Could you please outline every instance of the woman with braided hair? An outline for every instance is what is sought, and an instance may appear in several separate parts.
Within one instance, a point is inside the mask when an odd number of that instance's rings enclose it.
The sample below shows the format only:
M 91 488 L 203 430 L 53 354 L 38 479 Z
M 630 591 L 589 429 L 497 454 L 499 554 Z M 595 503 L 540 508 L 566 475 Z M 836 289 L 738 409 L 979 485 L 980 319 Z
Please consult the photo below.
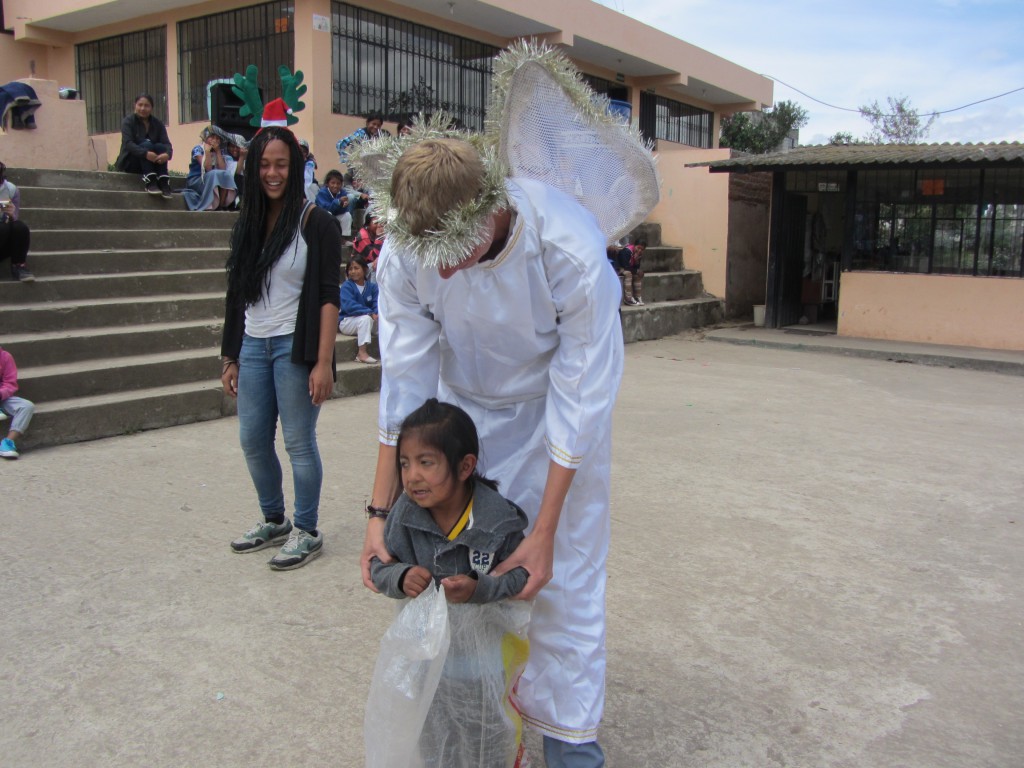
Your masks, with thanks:
M 268 562 L 274 570 L 298 568 L 321 553 L 323 538 L 317 527 L 323 470 L 316 440 L 316 424 L 321 404 L 331 395 L 335 373 L 334 351 L 339 309 L 341 235 L 336 219 L 306 200 L 303 179 L 303 156 L 296 138 L 286 127 L 264 127 L 252 141 L 244 168 L 251 190 L 243 197 L 241 211 L 231 236 L 225 321 L 222 343 L 222 383 L 226 394 L 237 398 L 241 445 L 257 495 L 263 520 L 230 544 L 234 552 L 245 553 L 283 542 L 281 551 Z M 294 486 L 294 525 L 286 518 L 281 469 L 274 447 L 278 417 L 292 470 Z

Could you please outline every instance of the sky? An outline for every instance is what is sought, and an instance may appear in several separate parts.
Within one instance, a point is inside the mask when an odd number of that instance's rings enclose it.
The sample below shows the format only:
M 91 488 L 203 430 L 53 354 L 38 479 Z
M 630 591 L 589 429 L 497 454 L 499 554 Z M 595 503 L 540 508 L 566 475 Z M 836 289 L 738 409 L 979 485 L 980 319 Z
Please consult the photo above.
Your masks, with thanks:
M 808 111 L 810 120 L 800 133 L 800 144 L 820 144 L 840 130 L 861 139 L 871 127 L 859 114 L 825 106 L 809 98 L 852 110 L 876 100 L 885 107 L 887 97 L 906 97 L 921 114 L 953 109 L 1019 88 L 1018 92 L 938 117 L 924 141 L 933 142 L 1024 141 L 1024 0 L 845 0 L 781 0 L 597 0 L 604 5 L 774 80 L 774 101 L 793 100 Z

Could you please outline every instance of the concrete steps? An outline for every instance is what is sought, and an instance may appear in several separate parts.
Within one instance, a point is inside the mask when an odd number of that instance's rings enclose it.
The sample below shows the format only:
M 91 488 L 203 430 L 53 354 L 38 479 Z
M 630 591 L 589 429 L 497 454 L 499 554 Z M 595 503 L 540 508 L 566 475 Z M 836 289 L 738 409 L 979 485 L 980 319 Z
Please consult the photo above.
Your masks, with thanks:
M 643 259 L 645 275 L 643 287 L 644 306 L 621 306 L 621 318 L 625 343 L 661 338 L 689 329 L 719 323 L 725 315 L 723 301 L 704 293 L 701 272 L 685 268 L 682 248 L 662 245 L 660 224 L 645 223 L 632 232 L 631 239 L 643 237 L 648 243 Z
M 33 283 L 0 282 L 0 325 L 3 345 L 17 358 L 22 393 L 37 403 L 37 412 L 23 443 L 28 448 L 93 439 L 232 415 L 236 402 L 221 390 L 219 355 L 229 238 L 237 213 L 188 213 L 179 194 L 169 199 L 144 193 L 139 179 L 127 174 L 11 169 L 7 173 L 22 192 L 22 215 L 33 231 L 29 264 L 38 279 Z M 643 225 L 640 230 L 650 243 L 645 256 L 644 307 L 622 307 L 623 334 L 627 342 L 656 338 L 721 320 L 722 302 L 704 294 L 700 273 L 685 268 L 682 249 L 662 244 L 659 225 Z M 381 368 L 355 363 L 356 343 L 352 337 L 339 337 L 336 347 L 338 374 L 335 398 L 378 391 Z
M 235 401 L 221 392 L 219 355 L 229 238 L 237 213 L 188 213 L 179 194 L 169 200 L 145 193 L 135 175 L 9 168 L 8 175 L 22 192 L 22 215 L 33 231 L 29 264 L 37 279 L 32 283 L 0 282 L 0 326 L 4 329 L 2 344 L 17 358 L 21 392 L 35 402 L 38 409 L 23 443 L 27 448 L 93 439 L 235 414 Z M 354 338 L 340 336 L 336 346 L 339 376 L 334 391 L 336 398 L 379 390 L 380 368 L 355 363 L 356 345 Z
M 38 282 L 57 275 L 85 275 L 92 274 L 108 276 L 123 272 L 132 272 L 140 270 L 171 270 L 224 269 L 228 255 L 228 247 L 226 241 L 222 246 L 211 247 L 179 248 L 164 250 L 146 248 L 138 249 L 116 249 L 48 251 L 33 248 L 31 252 L 31 264 Z

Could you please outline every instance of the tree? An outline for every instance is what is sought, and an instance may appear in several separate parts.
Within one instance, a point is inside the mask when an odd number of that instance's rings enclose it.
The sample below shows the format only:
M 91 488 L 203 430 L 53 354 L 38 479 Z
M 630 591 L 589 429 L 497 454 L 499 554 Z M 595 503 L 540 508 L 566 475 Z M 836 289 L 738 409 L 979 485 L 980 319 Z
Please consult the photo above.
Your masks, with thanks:
M 828 138 L 827 143 L 831 145 L 845 145 L 866 143 L 863 140 L 854 138 L 852 133 L 844 131 L 841 131 Z
M 917 109 L 913 108 L 908 97 L 893 98 L 887 96 L 888 110 L 884 112 L 876 100 L 859 108 L 860 114 L 873 126 L 866 137 L 867 143 L 880 144 L 885 143 L 910 144 L 919 142 L 925 138 L 938 115 L 932 114 L 923 122 Z
M 792 130 L 798 129 L 807 124 L 808 118 L 807 111 L 794 102 L 784 101 L 776 103 L 774 108 L 766 109 L 752 117 L 746 113 L 739 113 L 723 120 L 720 135 L 720 146 L 757 154 L 765 154 L 776 150 Z

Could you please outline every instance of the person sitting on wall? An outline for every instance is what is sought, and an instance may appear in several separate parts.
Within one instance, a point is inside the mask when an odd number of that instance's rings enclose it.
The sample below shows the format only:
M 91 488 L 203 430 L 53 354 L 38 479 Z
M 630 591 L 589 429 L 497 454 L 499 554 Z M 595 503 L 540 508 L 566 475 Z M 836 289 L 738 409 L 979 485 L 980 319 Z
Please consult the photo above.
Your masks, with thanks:
M 379 290 L 377 284 L 368 280 L 368 266 L 361 257 L 353 257 L 348 263 L 346 271 L 347 279 L 340 288 L 339 332 L 345 335 L 357 337 L 357 354 L 354 362 L 369 364 L 377 363 L 377 360 L 368 354 L 367 347 L 370 343 L 373 326 L 378 316 L 378 300 Z
M 333 169 L 326 174 L 324 186 L 320 189 L 315 199 L 316 205 L 325 210 L 337 219 L 341 227 L 343 237 L 347 237 L 351 229 L 351 215 L 348 211 L 349 199 L 343 186 L 343 175 L 338 171 Z
M 311 202 L 315 202 L 320 189 L 320 185 L 316 175 L 316 171 L 318 167 L 314 156 L 310 150 L 309 142 L 303 138 L 299 142 L 304 158 L 304 181 L 306 198 Z
M 0 347 L 0 415 L 4 415 L 4 421 L 9 416 L 11 421 L 7 436 L 0 441 L 0 457 L 10 460 L 18 459 L 20 454 L 16 443 L 27 429 L 35 411 L 34 403 L 16 395 L 19 389 L 17 368 L 13 355 Z
M 20 220 L 20 193 L 16 185 L 6 179 L 6 165 L 0 162 L 0 261 L 10 258 L 10 270 L 12 279 L 16 281 L 31 282 L 35 279 L 27 267 L 27 255 L 30 243 L 30 231 L 27 225 Z
M 372 278 L 374 267 L 384 242 L 384 226 L 371 214 L 366 217 L 365 226 L 360 229 L 353 242 L 353 252 L 365 261 L 371 270 L 370 277 Z
M 368 139 L 391 135 L 388 131 L 383 129 L 383 116 L 378 113 L 371 113 L 366 116 L 365 127 L 358 129 L 347 137 L 338 141 L 336 145 L 340 162 L 348 165 L 348 149 L 357 144 Z
M 352 215 L 352 231 L 357 233 L 362 227 L 369 204 L 370 196 L 361 179 L 357 178 L 350 171 L 345 174 L 345 185 L 349 199 L 349 211 Z
M 141 93 L 136 97 L 133 113 L 126 116 L 121 123 L 122 144 L 115 166 L 121 172 L 141 174 L 146 191 L 153 195 L 162 194 L 166 199 L 172 196 L 167 166 L 174 152 L 164 124 L 152 114 L 154 103 L 153 97 L 147 93 Z
M 227 149 L 237 138 L 212 125 L 203 130 L 200 136 L 204 143 L 193 148 L 188 178 L 183 196 L 190 211 L 232 210 L 237 194 L 235 176 L 237 168 L 237 161 Z M 199 172 L 198 178 L 193 167 L 197 164 Z
M 632 245 L 628 245 L 619 251 L 617 258 L 619 273 L 622 279 L 624 301 L 625 305 L 645 305 L 642 296 L 644 272 L 641 267 L 642 258 L 647 245 L 646 239 L 639 238 Z

